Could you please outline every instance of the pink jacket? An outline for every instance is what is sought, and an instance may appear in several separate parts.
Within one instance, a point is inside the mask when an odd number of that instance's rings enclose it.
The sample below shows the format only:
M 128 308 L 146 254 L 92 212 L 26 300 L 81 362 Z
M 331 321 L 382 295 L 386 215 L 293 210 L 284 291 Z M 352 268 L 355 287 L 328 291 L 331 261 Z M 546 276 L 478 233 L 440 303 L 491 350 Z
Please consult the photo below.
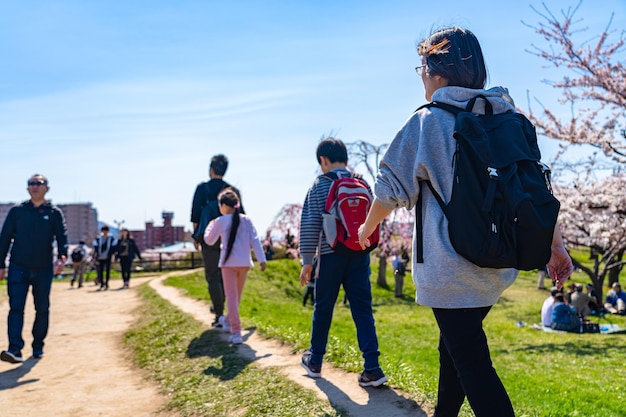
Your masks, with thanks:
M 216 243 L 219 237 L 221 240 L 221 249 L 219 267 L 253 267 L 253 262 L 250 250 L 254 251 L 256 258 L 259 263 L 263 263 L 267 261 L 255 228 L 251 221 L 246 215 L 240 214 L 240 222 L 234 244 L 228 260 L 224 261 L 233 215 L 229 214 L 217 218 L 208 225 L 204 234 L 204 239 L 207 244 L 212 245 Z

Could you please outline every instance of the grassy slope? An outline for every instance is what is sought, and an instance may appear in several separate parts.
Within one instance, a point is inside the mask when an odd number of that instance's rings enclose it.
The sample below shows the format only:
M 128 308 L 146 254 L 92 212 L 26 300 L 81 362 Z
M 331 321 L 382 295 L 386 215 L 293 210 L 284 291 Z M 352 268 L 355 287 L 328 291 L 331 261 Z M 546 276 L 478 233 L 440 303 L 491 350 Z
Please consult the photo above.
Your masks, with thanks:
M 539 308 L 548 293 L 535 289 L 535 273 L 523 273 L 491 312 L 485 324 L 495 366 L 504 381 L 519 416 L 589 416 L 608 417 L 624 415 L 626 377 L 623 371 L 625 335 L 569 334 L 546 333 L 514 326 L 514 322 L 539 323 Z M 413 395 L 417 401 L 427 400 L 434 402 L 436 393 L 438 362 L 437 343 L 438 331 L 430 310 L 411 302 L 413 287 L 410 281 L 405 285 L 406 299 L 395 299 L 392 291 L 373 286 L 376 323 L 380 341 L 381 363 L 392 384 Z M 298 283 L 299 265 L 294 260 L 271 261 L 265 274 L 255 269 L 251 273 L 242 299 L 241 312 L 246 327 L 254 327 L 261 333 L 287 342 L 297 351 L 305 350 L 308 344 L 312 306 L 302 307 L 303 290 Z M 327 360 L 350 371 L 360 371 L 362 364 L 348 307 L 344 306 L 340 294 L 331 330 Z M 203 275 L 195 274 L 179 278 L 170 278 L 167 283 L 184 289 L 190 296 L 209 301 Z M 611 321 L 626 327 L 626 317 L 609 317 Z M 583 275 L 572 277 L 575 282 L 585 282 Z M 463 415 L 472 415 L 465 406 Z

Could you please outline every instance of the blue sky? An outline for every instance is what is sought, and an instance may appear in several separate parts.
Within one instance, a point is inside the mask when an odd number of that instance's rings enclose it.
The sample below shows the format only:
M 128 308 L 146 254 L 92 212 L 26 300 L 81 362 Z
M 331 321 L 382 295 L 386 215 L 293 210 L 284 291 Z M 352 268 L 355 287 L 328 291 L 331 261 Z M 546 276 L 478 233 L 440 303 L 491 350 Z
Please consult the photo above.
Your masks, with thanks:
M 539 1 L 390 1 L 160 1 L 25 0 L 0 2 L 0 146 L 1 152 L 0 203 L 26 200 L 26 179 L 35 172 L 49 176 L 51 189 L 48 195 L 56 203 L 93 202 L 103 222 L 123 221 L 131 229 L 142 228 L 146 220 L 161 224 L 161 211 L 174 211 L 174 224 L 188 227 L 191 198 L 196 185 L 208 177 L 208 162 L 215 153 L 226 153 L 231 163 L 225 179 L 242 190 L 245 208 L 262 234 L 285 203 L 301 203 L 316 173 L 315 146 L 324 134 L 334 133 L 346 142 L 362 140 L 378 145 L 389 142 L 413 110 L 424 103 L 422 82 L 413 69 L 420 62 L 414 46 L 434 28 L 456 24 L 471 29 L 481 41 L 490 74 L 490 86 L 505 85 L 519 105 L 526 109 L 527 93 L 547 104 L 556 103 L 554 93 L 541 81 L 561 77 L 526 50 L 543 41 L 524 23 L 535 24 L 541 19 L 529 6 L 544 10 Z M 589 29 L 587 39 L 604 30 L 613 11 L 612 29 L 626 29 L 626 0 L 584 1 L 577 14 Z M 578 1 L 545 1 L 554 13 L 576 5 Z M 550 155 L 555 145 L 541 140 L 543 154 Z

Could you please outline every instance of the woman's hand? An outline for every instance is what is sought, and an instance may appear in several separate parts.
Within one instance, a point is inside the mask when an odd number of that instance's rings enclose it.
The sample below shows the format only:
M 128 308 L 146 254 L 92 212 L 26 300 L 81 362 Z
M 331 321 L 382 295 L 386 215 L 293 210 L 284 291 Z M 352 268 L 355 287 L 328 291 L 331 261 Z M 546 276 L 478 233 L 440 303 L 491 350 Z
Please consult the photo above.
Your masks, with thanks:
M 358 241 L 362 249 L 365 249 L 371 245 L 369 238 L 375 230 L 370 231 L 366 229 L 366 223 L 365 223 L 358 227 Z

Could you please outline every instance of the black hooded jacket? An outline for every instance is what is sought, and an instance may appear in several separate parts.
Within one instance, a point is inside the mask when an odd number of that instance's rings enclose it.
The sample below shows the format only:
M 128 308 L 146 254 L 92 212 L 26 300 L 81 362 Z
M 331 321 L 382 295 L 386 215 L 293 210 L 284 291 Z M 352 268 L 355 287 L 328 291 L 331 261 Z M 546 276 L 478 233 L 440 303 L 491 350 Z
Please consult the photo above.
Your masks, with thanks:
M 58 251 L 58 257 L 67 256 L 67 228 L 62 211 L 48 201 L 36 208 L 30 200 L 10 209 L 0 233 L 0 269 L 5 267 L 4 262 L 10 249 L 10 262 L 28 269 L 43 269 L 52 265 L 53 243 L 56 239 Z

